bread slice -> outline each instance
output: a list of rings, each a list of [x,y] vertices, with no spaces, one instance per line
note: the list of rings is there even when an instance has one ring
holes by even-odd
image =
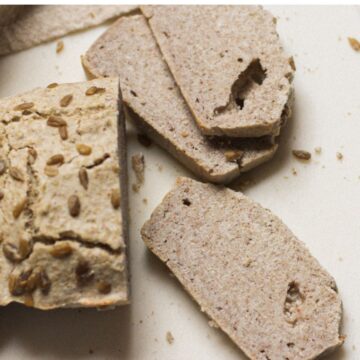
[[[0,264],[0,306],[14,301],[42,309],[50,309],[58,307],[102,307],[129,303],[129,294],[127,280],[126,248],[127,234],[127,190],[125,144],[125,124],[118,78],[109,78],[74,84],[51,85],[47,90],[39,88],[24,94],[0,100],[0,144],[0,188],[2,192],[0,203],[0,231],[1,235]]]
[[[149,249],[164,262],[207,315],[229,336],[250,359],[313,359],[341,345],[344,337],[338,335],[342,311],[341,302],[334,279],[323,269],[317,261],[279,218],[242,194],[228,189],[198,182],[187,178],[179,178],[175,186],[165,197],[142,228],[142,237]]]
[[[149,20],[150,25],[166,61],[202,132],[209,135],[240,137],[255,137],[278,133],[281,125],[281,116],[291,94],[291,82],[294,71],[294,63],[283,52],[276,29],[275,20],[271,14],[260,7],[248,6],[143,6],[142,10]]]
[[[226,183],[238,176],[241,172],[249,170],[271,158],[278,147],[268,139],[226,140],[211,140],[201,134],[162,57],[145,19],[142,15],[135,15],[130,17],[122,18],[115,23],[95,42],[82,58],[84,67],[91,77],[112,76],[119,75],[124,101],[128,107],[131,116],[139,128],[201,178],[213,182]]]
[[[70,33],[98,25],[106,21],[131,12],[138,8],[134,5],[119,5],[113,6],[85,5],[39,5],[33,6],[25,6],[17,18],[6,26],[1,29],[0,46],[0,55],[4,55],[10,53],[23,50],[34,46],[63,36]],[[6,11],[17,11],[12,9]]]
[[[0,27],[1,27],[15,21],[16,19],[25,7],[21,5],[0,5]]]

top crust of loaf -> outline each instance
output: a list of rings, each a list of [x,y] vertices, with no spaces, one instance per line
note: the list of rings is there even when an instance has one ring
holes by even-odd
[[[168,193],[142,228],[142,237],[149,249],[166,264],[200,306],[245,353],[250,358],[256,360],[277,359],[310,360],[342,344],[344,338],[338,335],[341,316],[341,301],[334,280],[279,218],[242,194],[227,189],[185,178],[179,178],[174,188]]]
[[[255,137],[278,133],[281,123],[281,115],[291,92],[291,82],[294,71],[293,61],[289,61],[280,44],[273,15],[259,7],[249,6],[145,6],[140,7],[147,18],[167,63],[202,132],[208,135],[223,135],[237,137]]]

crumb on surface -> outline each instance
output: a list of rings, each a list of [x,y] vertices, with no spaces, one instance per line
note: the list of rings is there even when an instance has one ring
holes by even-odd
[[[311,153],[307,151],[303,150],[292,150],[292,155],[293,153],[294,157],[300,160],[302,160],[307,161],[311,159]]]
[[[348,37],[348,41],[353,50],[357,52],[360,52],[360,42],[356,39],[352,37]]]
[[[134,183],[133,185],[132,183],[132,188],[133,192],[138,193],[140,189],[141,184],[140,186],[138,183]]]
[[[147,198],[143,198],[142,202],[145,204],[148,204],[148,199]]]
[[[62,52],[64,48],[64,42],[61,40],[59,40],[56,45],[56,53],[58,54]]]
[[[343,158],[343,154],[341,152],[337,152],[336,155],[336,156],[338,160],[342,160]]]
[[[297,170],[294,168],[291,169],[293,175],[296,176],[297,174]]]
[[[136,183],[132,184],[132,188],[134,192],[138,192],[145,179],[145,160],[144,156],[141,152],[134,154],[131,158],[132,168],[135,174],[136,178]]]
[[[170,345],[173,344],[174,340],[174,338],[171,332],[169,331],[167,331],[166,336],[166,340]]]
[[[158,171],[162,172],[163,168],[163,166],[159,164],[156,166],[158,167]]]
[[[314,147],[316,148],[314,149],[316,154],[318,154],[318,155],[322,153],[322,149],[319,145],[318,147]]]

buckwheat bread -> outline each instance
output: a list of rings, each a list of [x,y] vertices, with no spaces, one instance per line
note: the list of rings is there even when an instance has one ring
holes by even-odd
[[[313,359],[334,349],[342,344],[344,338],[338,334],[342,313],[341,302],[334,279],[325,271],[306,248],[276,216],[242,194],[225,188],[199,182],[186,178],[179,178],[175,186],[165,197],[142,228],[142,237],[148,248],[166,264],[201,308],[239,347],[251,359],[287,359],[298,360]]]
[[[45,89],[37,89],[21,95],[0,100],[0,240],[0,305],[6,305],[11,302],[18,302],[41,309],[50,309],[60,307],[106,307],[129,303],[127,279],[126,245],[127,235],[127,196],[125,142],[125,125],[118,78],[109,78],[74,84],[51,85]]]
[[[272,143],[268,138],[260,139],[221,139],[213,140],[202,135],[196,124],[163,59],[144,17],[140,15],[135,15],[130,17],[122,18],[112,25],[91,47],[82,58],[83,66],[91,77],[103,77],[119,75],[124,101],[128,108],[131,117],[139,128],[192,171],[203,179],[213,182],[226,183],[237,177],[240,173],[248,170],[270,159],[277,149],[277,145]]]
[[[202,132],[209,135],[240,137],[255,137],[278,133],[281,125],[281,115],[291,93],[291,83],[294,71],[294,63],[283,52],[276,29],[275,20],[271,14],[260,7],[250,6],[144,6],[140,7],[147,18],[165,59],[174,77]]]
[[[17,17],[7,21],[7,24],[0,22],[0,29],[1,33],[0,42],[0,55],[2,55],[26,49],[34,46],[63,36],[70,33],[98,25],[106,21],[131,12],[138,8],[134,5],[118,5],[110,6],[88,5],[84,6],[66,5],[32,5],[30,6],[25,6]],[[19,11],[16,9],[10,9],[7,11]],[[2,28],[1,25],[7,25]],[[16,8],[21,8],[17,5]]]

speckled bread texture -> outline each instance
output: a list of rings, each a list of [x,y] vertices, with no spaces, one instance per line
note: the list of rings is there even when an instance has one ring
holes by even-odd
[[[334,279],[322,268],[318,262],[278,217],[240,193],[185,178],[179,178],[174,188],[165,197],[142,228],[142,237],[149,249],[163,261],[209,317],[229,336],[250,359],[289,359],[296,360],[313,359],[342,345],[343,337],[338,334],[342,311],[341,302]]]
[[[242,173],[270,159],[277,149],[277,145],[271,143],[268,138],[259,140],[247,139],[224,139],[212,140],[202,135],[196,124],[163,59],[144,17],[140,15],[135,15],[130,17],[122,18],[112,25],[91,47],[83,57],[82,61],[85,69],[92,77],[111,76],[119,75],[124,101],[129,108],[129,113],[139,128],[201,178],[213,182],[227,183]],[[237,153],[232,157],[226,156],[230,151]]]
[[[95,5],[78,6],[72,5],[32,5],[26,7],[17,18],[16,21],[9,24],[1,29],[0,46],[0,55],[23,50],[34,46],[63,36],[70,33],[98,25],[106,21],[131,12],[138,8],[134,5],[99,6]]]
[[[250,6],[143,6],[142,10],[149,20],[150,25],[166,61],[202,132],[208,135],[224,135],[236,137],[255,137],[278,133],[281,125],[281,116],[285,105],[291,92],[291,83],[295,69],[293,61],[284,54],[276,29],[276,22],[272,15],[260,7]]]
[[[39,88],[25,94],[0,100],[0,241],[0,304],[5,305],[14,301],[42,309],[50,309],[60,307],[107,307],[128,303],[126,251],[127,227],[127,199],[125,137],[125,126],[118,78],[109,78],[74,84],[51,85],[45,89]]]
[[[10,23],[14,21],[24,8],[24,6],[18,5],[0,5],[0,27],[1,27]]]

